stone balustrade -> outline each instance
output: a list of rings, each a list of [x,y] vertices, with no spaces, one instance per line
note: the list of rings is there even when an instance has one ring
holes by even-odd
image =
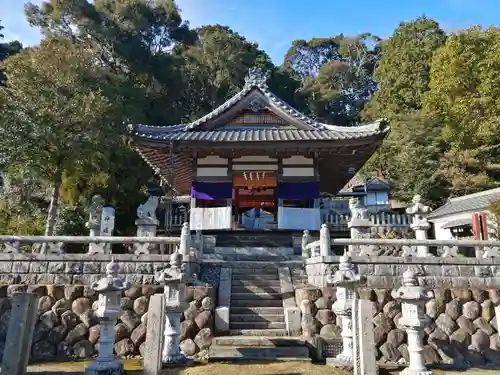
[[[315,258],[335,255],[332,249],[336,247],[339,248],[348,248],[350,256],[361,256],[380,257],[382,248],[392,247],[401,249],[399,251],[392,252],[402,257],[417,257],[421,259],[429,257],[451,258],[449,257],[461,258],[464,256],[458,251],[462,248],[475,248],[475,258],[482,259],[500,257],[500,241],[496,240],[442,240],[420,239],[386,239],[364,238],[332,238],[327,225],[323,224],[320,230],[320,239],[313,242],[308,230],[304,232],[302,239],[302,253],[305,258]],[[427,250],[432,248],[436,249],[436,256]],[[424,252],[418,253],[421,248],[427,249]]]

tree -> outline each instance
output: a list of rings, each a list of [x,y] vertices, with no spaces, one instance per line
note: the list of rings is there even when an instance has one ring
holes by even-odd
[[[380,148],[364,167],[366,174],[383,177],[389,180],[393,188],[392,195],[403,200],[409,200],[413,194],[420,194],[428,202],[438,204],[445,198],[442,187],[443,182],[439,174],[442,142],[440,141],[441,123],[421,110],[423,97],[429,89],[429,73],[433,56],[446,39],[445,33],[434,20],[424,17],[420,17],[413,21],[401,23],[389,39],[382,42],[380,46],[382,56],[374,72],[374,78],[377,82],[377,90],[362,112],[362,117],[367,121],[385,117],[391,121],[391,132]]]
[[[267,70],[274,68],[268,55],[259,49],[257,45],[248,41],[243,37],[229,28],[221,25],[202,26],[196,30],[198,35],[197,42],[193,45],[180,45],[174,50],[175,55],[182,59],[181,69],[184,80],[185,91],[183,93],[184,101],[183,105],[185,121],[193,120],[202,116],[214,109],[239,91],[244,83],[244,79],[249,69],[254,66],[262,67]]]
[[[21,166],[14,168],[10,168],[8,172],[4,174],[4,183],[0,190],[0,234],[6,235],[15,234],[43,234],[44,228],[44,211],[47,207],[45,197],[45,187],[42,181],[35,175]]]
[[[178,123],[183,115],[183,78],[180,73],[179,61],[170,53],[178,44],[193,44],[196,39],[196,33],[189,29],[188,24],[184,24],[174,0],[145,1],[141,0],[97,0],[91,3],[86,0],[51,0],[43,2],[41,7],[30,3],[26,6],[25,12],[31,25],[39,27],[45,35],[58,37],[89,45],[98,59],[115,73],[124,75],[132,83],[143,91],[141,97],[135,98],[134,106],[140,109],[136,112],[144,117],[138,121],[151,124]]]
[[[496,201],[491,202],[489,206],[488,207],[488,211],[490,212],[494,227],[495,234],[499,239],[500,237],[500,200],[496,200]]]
[[[12,41],[10,42],[4,43],[0,43],[0,62],[4,61],[7,58],[21,51],[22,50],[22,46],[20,42],[16,41]],[[0,70],[0,86],[4,84],[5,78],[5,77],[2,70]],[[4,36],[1,32],[4,28],[0,22],[0,39],[1,41],[4,37]]]
[[[435,54],[431,66],[429,88],[424,97],[424,108],[443,124],[442,138],[445,143],[445,153],[441,167],[443,175],[449,183],[449,192],[453,195],[459,195],[497,186],[500,179],[500,128],[498,100],[500,92],[500,78],[497,73],[500,68],[500,29],[493,27],[483,30],[479,27],[473,27],[449,37],[444,45]]]
[[[342,35],[331,38],[315,38],[308,42],[302,40],[294,41],[285,57],[284,68],[303,82],[300,93],[304,98],[305,104],[305,112],[318,120],[343,125],[353,125],[357,123],[360,111],[373,93],[376,87],[373,78],[373,71],[379,58],[377,46],[380,39],[367,33],[354,37],[346,37]]]
[[[364,115],[373,119],[379,117],[387,117],[421,109],[423,95],[428,89],[430,68],[433,56],[437,49],[442,46],[446,39],[446,35],[437,22],[424,16],[413,21],[401,23],[390,38],[381,43],[382,56],[374,72],[374,78],[377,82],[377,90],[373,96],[368,109]]]
[[[78,170],[90,170],[99,165],[103,152],[98,148],[104,144],[111,146],[115,141],[119,126],[117,114],[120,110],[107,95],[115,90],[108,74],[95,60],[92,54],[85,46],[64,40],[49,39],[42,41],[41,45],[11,57],[5,61],[5,71],[8,79],[6,87],[0,91],[0,104],[3,115],[0,121],[0,158],[8,168],[21,167],[51,181],[52,189],[44,234],[52,235],[57,215],[61,184],[65,173],[71,174]]]

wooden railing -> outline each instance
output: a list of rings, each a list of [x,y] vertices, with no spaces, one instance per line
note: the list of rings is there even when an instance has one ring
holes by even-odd
[[[396,213],[389,213],[383,212],[370,215],[370,221],[374,227],[409,227],[411,223],[411,215]],[[348,231],[348,223],[351,217],[352,216],[349,214],[329,213],[322,215],[322,222],[328,224],[333,230],[340,231]],[[173,215],[171,218],[171,228],[180,228],[184,222],[188,221],[188,214],[183,214]]]
[[[395,213],[383,213],[370,214],[370,221],[374,227],[409,227],[412,219],[411,215]],[[328,213],[330,214],[323,215],[322,221],[331,227],[334,231],[348,231],[348,223],[352,215],[348,214]]]

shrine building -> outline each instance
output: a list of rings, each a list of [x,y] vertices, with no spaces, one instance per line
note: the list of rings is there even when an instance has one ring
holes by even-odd
[[[383,120],[360,126],[336,126],[318,122],[297,111],[271,92],[266,83],[266,77],[260,69],[250,69],[242,90],[213,111],[192,123],[167,126],[131,125],[130,129],[135,149],[176,196],[190,196],[190,229],[195,230],[233,230],[237,229],[294,230],[318,230],[321,225],[319,201],[320,193],[336,194],[365,163],[380,145],[389,131],[388,123]]]

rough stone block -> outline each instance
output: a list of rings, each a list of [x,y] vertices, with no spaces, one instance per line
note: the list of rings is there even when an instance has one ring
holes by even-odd
[[[29,262],[25,261],[16,261],[12,263],[12,272],[15,273],[28,273],[29,271]]]
[[[48,262],[46,261],[32,261],[34,262],[30,262],[29,272],[32,273],[47,273],[48,271]]]
[[[49,262],[47,272],[49,273],[56,274],[60,274],[65,272],[65,263],[60,261],[52,261],[54,262]]]

